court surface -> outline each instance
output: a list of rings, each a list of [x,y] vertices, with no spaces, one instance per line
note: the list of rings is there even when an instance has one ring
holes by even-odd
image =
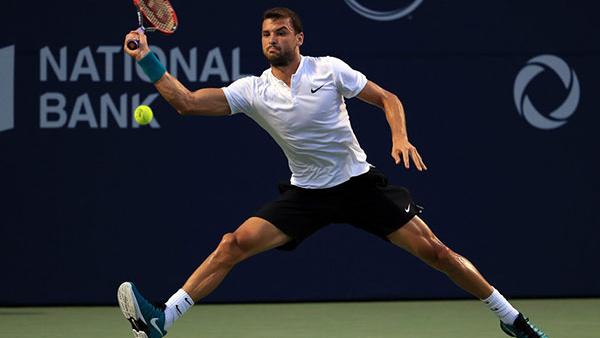
[[[507,337],[499,330],[496,318],[484,305],[477,301],[400,301],[394,302],[295,303],[271,304],[222,305],[195,305],[170,331],[167,337],[238,338],[246,337],[251,338],[395,338],[399,337],[416,338],[424,337],[461,338],[475,337],[480,338]],[[0,338],[34,337],[39,338],[132,338],[128,324],[117,307],[46,307],[20,308],[0,308]],[[559,299],[555,300],[516,300],[512,303],[527,314],[547,332],[551,338],[600,338],[600,299]]]

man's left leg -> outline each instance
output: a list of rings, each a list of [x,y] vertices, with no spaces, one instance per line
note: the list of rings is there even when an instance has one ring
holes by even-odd
[[[464,290],[486,303],[490,308],[501,319],[501,328],[509,335],[520,338],[548,338],[545,334],[530,323],[497,291],[489,284],[470,261],[453,251],[441,242],[433,233],[424,221],[416,216],[399,229],[388,235],[388,239],[393,243],[409,252],[434,268],[444,273],[456,284]]]
[[[484,278],[470,261],[453,251],[445,245],[437,238],[426,224],[417,216],[414,216],[409,222],[399,229],[389,235],[388,238],[391,242],[411,253],[432,267],[444,273],[456,284],[463,289],[479,299],[487,299],[493,292],[493,288]]]

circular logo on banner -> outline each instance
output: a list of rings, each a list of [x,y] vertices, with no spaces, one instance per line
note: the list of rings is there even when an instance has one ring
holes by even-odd
[[[410,5],[399,8],[394,10],[386,11],[378,11],[368,8],[363,5],[357,0],[345,0],[349,7],[359,14],[367,18],[378,21],[390,21],[398,19],[403,17],[413,12],[424,0],[414,0]]]
[[[547,130],[557,128],[567,123],[567,119],[574,113],[578,105],[580,96],[580,85],[576,74],[564,60],[554,55],[540,55],[529,60],[524,68],[519,73],[516,78],[514,86],[514,99],[519,115],[523,116],[526,121],[536,128]],[[539,74],[547,70],[553,71],[561,80],[568,92],[567,98],[560,106],[546,116],[539,112],[525,93],[525,91],[530,82]]]

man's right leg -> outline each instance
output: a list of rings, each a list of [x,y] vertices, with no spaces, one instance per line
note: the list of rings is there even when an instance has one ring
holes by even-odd
[[[188,279],[182,288],[192,297],[194,302],[198,301],[212,292],[222,281],[231,269],[238,263],[251,256],[282,245],[292,239],[266,220],[258,217],[251,217],[242,224],[235,232],[231,233],[225,234],[217,247],[194,272]]]
[[[157,307],[147,301],[135,287],[132,283],[126,282],[119,287],[118,294],[119,305],[125,317],[132,325],[135,338],[159,338],[166,335],[167,330],[173,323],[179,317],[196,301],[206,296],[220,284],[227,274],[236,264],[253,255],[285,244],[292,239],[271,223],[259,217],[251,217],[242,224],[235,232],[225,234],[216,249],[194,272],[188,279],[182,288],[167,302],[165,310]],[[187,300],[188,295],[192,298],[192,303]]]

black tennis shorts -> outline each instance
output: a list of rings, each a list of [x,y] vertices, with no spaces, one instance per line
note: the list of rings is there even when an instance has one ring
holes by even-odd
[[[297,187],[287,183],[279,184],[280,197],[262,207],[254,216],[262,218],[272,223],[284,233],[293,239],[277,249],[283,250],[293,250],[305,239],[318,230],[332,223],[347,223],[387,240],[387,236],[404,225],[416,215],[421,213],[423,208],[413,202],[409,192],[406,188],[388,185],[387,177],[379,170],[373,167],[367,173],[354,177],[338,186],[322,189],[308,189]]]

